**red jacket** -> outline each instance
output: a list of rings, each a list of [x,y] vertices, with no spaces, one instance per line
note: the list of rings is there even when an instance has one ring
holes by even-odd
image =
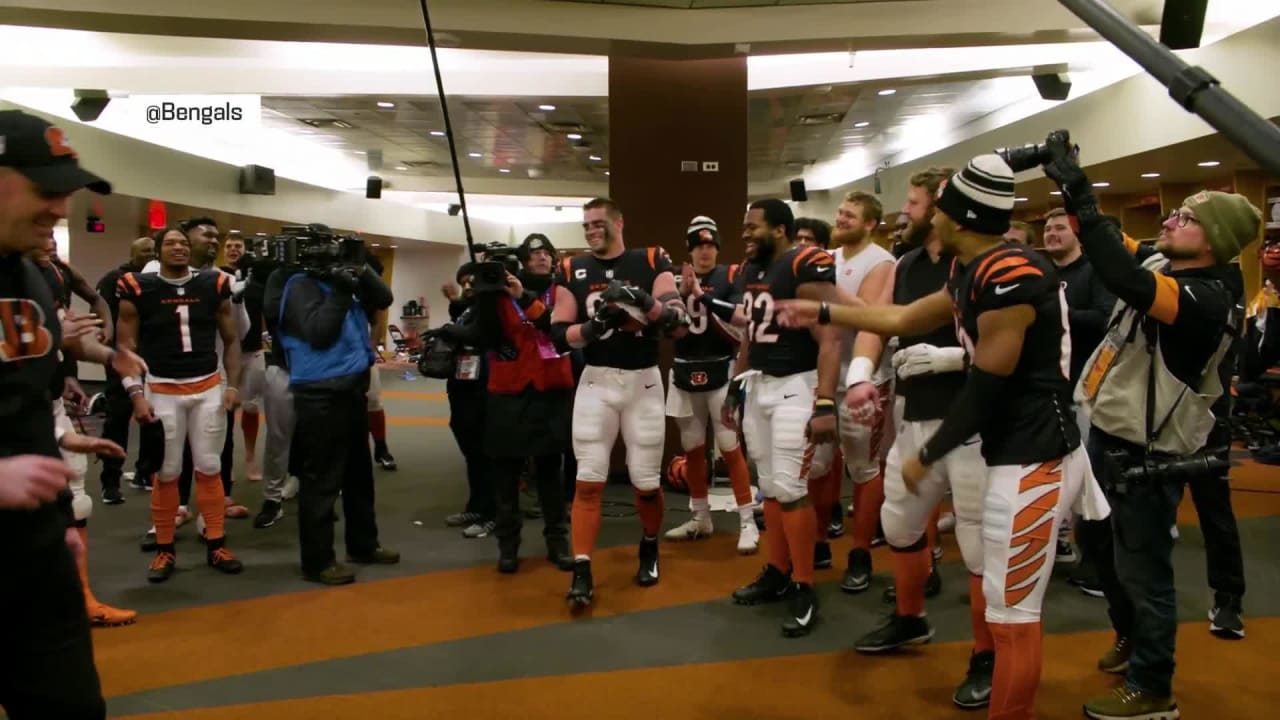
[[[539,350],[539,336],[547,347],[553,344],[549,336],[534,326],[533,322],[552,310],[551,303],[538,299],[523,311],[526,319],[522,319],[515,303],[505,297],[498,305],[498,315],[504,337],[516,348],[515,360],[506,360],[497,352],[489,352],[489,391],[494,394],[511,395],[519,394],[531,385],[537,391],[573,389],[574,381],[571,360],[568,355],[560,355],[553,359],[543,359]],[[554,284],[546,297],[554,298]]]

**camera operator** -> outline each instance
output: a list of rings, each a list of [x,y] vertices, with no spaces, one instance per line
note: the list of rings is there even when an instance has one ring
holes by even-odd
[[[1123,236],[1115,221],[1103,216],[1065,131],[1057,131],[1048,139],[1043,170],[1058,184],[1084,249],[1100,281],[1119,299],[1104,338],[1086,364],[1075,396],[1092,420],[1087,450],[1112,507],[1115,566],[1124,592],[1108,592],[1112,616],[1131,628],[1116,627],[1121,641],[1102,659],[1119,671],[1127,654],[1126,682],[1121,687],[1084,705],[1085,715],[1096,718],[1148,717],[1176,709],[1172,688],[1177,612],[1173,579],[1171,526],[1175,523],[1185,484],[1213,499],[1212,521],[1234,527],[1227,479],[1230,432],[1226,424],[1231,350],[1240,323],[1234,312],[1243,288],[1230,262],[1257,236],[1262,213],[1241,195],[1204,190],[1189,197],[1165,221],[1154,252]],[[1242,633],[1239,598],[1219,593],[1212,614],[1213,629]],[[1237,542],[1233,557],[1209,557],[1212,570],[1235,575],[1243,586]]]
[[[573,570],[573,557],[569,551],[568,522],[561,483],[561,459],[570,442],[572,393],[574,386],[571,359],[557,350],[549,334],[555,290],[551,275],[556,252],[548,238],[537,233],[528,236],[514,254],[505,248],[489,250],[485,263],[476,267],[473,342],[485,352],[487,365],[486,400],[483,453],[488,459],[491,486],[497,501],[496,528],[499,550],[498,571],[511,574],[518,570],[522,523],[520,506],[520,477],[528,459],[533,458],[534,480],[542,513],[547,559],[564,571]]]
[[[372,462],[368,441],[367,393],[375,354],[370,341],[369,312],[387,309],[393,301],[392,293],[370,267],[348,256],[339,261],[323,251],[334,244],[348,245],[353,239],[339,239],[325,226],[311,225],[304,236],[290,238],[299,245],[308,244],[302,265],[288,265],[274,272],[266,285],[264,312],[279,319],[272,342],[281,344],[289,373],[295,413],[295,451],[300,455],[299,532],[302,571],[306,580],[332,585],[351,583],[356,577],[350,569],[336,561],[333,547],[335,502],[341,493],[344,513],[347,561],[358,564],[393,564],[399,562],[399,553],[379,546],[375,516]],[[322,246],[321,252],[311,252],[311,244]]]

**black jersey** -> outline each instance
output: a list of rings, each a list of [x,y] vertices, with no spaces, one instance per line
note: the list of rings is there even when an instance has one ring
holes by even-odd
[[[680,389],[692,392],[703,392],[718,389],[727,384],[730,363],[740,341],[735,332],[713,316],[704,303],[708,300],[719,300],[733,307],[740,302],[741,294],[738,281],[741,275],[739,265],[717,265],[710,271],[696,277],[704,294],[704,299],[695,299],[691,293],[684,298],[690,321],[688,333],[675,341],[672,381]]]
[[[828,251],[814,247],[794,247],[778,257],[766,268],[753,263],[746,264],[743,269],[745,289],[741,303],[750,321],[747,330],[749,337],[749,367],[777,377],[816,370],[819,345],[809,329],[784,328],[777,324],[775,302],[781,300],[794,299],[799,285],[810,282],[835,283],[834,258]]]
[[[966,379],[963,371],[919,376],[896,380],[895,393],[905,399],[903,420],[918,421],[944,418]],[[952,256],[942,252],[935,262],[924,248],[918,247],[907,251],[899,260],[896,267],[893,300],[895,305],[906,305],[946,288],[952,268]],[[954,324],[949,324],[924,335],[899,337],[899,350],[918,344],[928,344],[937,347],[956,347],[960,345]]]
[[[138,351],[149,367],[149,373],[155,377],[174,380],[204,378],[218,371],[217,339],[219,334],[217,314],[222,302],[230,297],[231,278],[215,269],[209,271],[191,270],[188,279],[180,282],[168,280],[155,273],[125,274],[118,283],[118,293],[121,300],[128,300],[136,306],[138,315]]]
[[[626,249],[621,255],[607,260],[588,254],[565,259],[557,270],[555,283],[566,287],[574,296],[578,309],[576,323],[586,322],[594,313],[601,294],[614,279],[625,285],[651,292],[655,279],[662,273],[672,271],[672,264],[665,250],[658,247]],[[653,367],[658,364],[658,338],[656,329],[651,325],[638,332],[626,332],[619,329],[611,330],[583,349],[586,365],[632,370]]]
[[[1036,316],[1026,329],[1019,360],[1002,396],[991,399],[992,407],[982,409],[989,417],[981,433],[983,455],[989,465],[1033,464],[1061,458],[1081,444],[1078,426],[1071,409],[1070,362],[1070,335],[1065,297],[1053,265],[1036,250],[1022,245],[1003,243],[973,259],[965,268],[955,262],[947,287],[954,301],[957,337],[971,358],[979,338],[978,317],[985,312],[1021,305],[1032,306]]]
[[[263,349],[263,307],[265,299],[265,279],[257,279],[245,271],[230,267],[223,267],[224,271],[232,275],[238,281],[246,282],[240,301],[249,316],[249,324],[247,333],[241,342],[242,352],[247,353],[257,352]]]

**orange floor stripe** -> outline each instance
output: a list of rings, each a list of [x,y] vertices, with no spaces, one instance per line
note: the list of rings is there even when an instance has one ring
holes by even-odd
[[[431,401],[444,401],[448,399],[447,393],[420,392],[414,391],[392,390],[385,390],[381,393],[384,399],[401,399]]]
[[[390,426],[447,426],[449,423],[449,417],[396,417],[388,416],[385,423]]]
[[[95,635],[95,650],[105,692],[110,696],[324,659],[337,658],[572,621],[564,599],[570,577],[540,559],[541,548],[530,542],[525,548],[526,562],[517,576],[502,576],[491,565],[315,590],[298,579],[300,592],[147,615],[136,625]],[[607,616],[724,598],[757,575],[761,559],[736,555],[736,536],[723,534],[705,542],[663,544],[663,577],[660,585],[643,590],[634,586],[635,546],[611,548],[597,553],[593,560],[597,592],[594,616]],[[174,646],[202,648],[199,662],[173,663]],[[180,575],[169,583],[190,586],[186,592],[198,592],[201,581],[225,580]],[[347,632],[322,632],[337,619],[347,625]],[[279,568],[255,569],[251,564],[245,572],[293,572]],[[819,580],[835,580],[837,571],[829,569]],[[198,562],[187,555],[186,566]],[[879,561],[887,568],[887,555]]]
[[[968,642],[954,642],[923,647],[897,656],[864,657],[851,651],[683,666],[536,678],[352,695],[336,695],[190,711],[132,716],[133,720],[247,720],[251,719],[304,720],[321,717],[375,717],[381,720],[414,720],[425,717],[517,717],[527,720],[555,720],[565,717],[566,702],[575,709],[569,715],[603,717],[613,720],[652,720],[656,718],[762,718],[794,720],[846,717],[879,720],[985,717],[985,713],[962,716],[949,699],[967,667]],[[1258,669],[1273,665],[1272,650],[1280,640],[1280,618],[1249,619],[1249,640],[1231,643],[1210,637],[1204,622],[1182,625],[1179,634],[1175,692],[1184,718],[1269,718],[1280,701],[1280,685],[1259,681]],[[1107,632],[1046,635],[1042,681],[1037,700],[1038,720],[1077,720],[1083,702],[1116,686],[1120,678],[1095,671],[1094,662],[1112,640]],[[802,653],[805,641],[797,639],[793,647]],[[842,629],[820,627],[817,632],[838,632]]]

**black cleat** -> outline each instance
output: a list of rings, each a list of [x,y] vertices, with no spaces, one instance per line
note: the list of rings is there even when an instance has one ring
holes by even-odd
[[[391,471],[395,471],[397,467],[396,461],[389,451],[384,448],[374,454],[374,461],[385,470]]]
[[[817,598],[812,585],[800,583],[794,583],[790,593],[788,618],[782,623],[782,632],[785,637],[802,637],[809,634],[818,621],[818,607]]]
[[[988,706],[990,701],[995,660],[995,655],[993,651],[985,651],[971,654],[969,668],[965,679],[952,696],[954,704],[965,709],[976,709]]]
[[[869,550],[855,548],[850,551],[848,557],[848,565],[840,585],[842,591],[851,594],[861,593],[869,588],[872,571],[872,560]]]
[[[156,555],[148,570],[148,581],[152,583],[160,583],[166,581],[172,576],[176,569],[176,557],[174,553],[167,551],[159,551]]]
[[[814,565],[815,569],[821,569],[830,568],[833,562],[831,548],[829,542],[817,542],[814,548]]]
[[[590,559],[585,560],[577,560],[574,564],[571,585],[567,599],[572,608],[582,608],[590,605],[593,597],[593,583]]]
[[[659,555],[658,540],[654,538],[644,538],[639,545],[639,567],[635,579],[636,583],[643,587],[648,587],[658,583],[659,575]]]
[[[732,596],[733,600],[736,604],[749,606],[780,601],[786,597],[792,587],[789,576],[771,564],[767,564],[759,576],[751,583],[735,591]]]
[[[1209,612],[1210,626],[1210,632],[1217,637],[1230,640],[1242,639],[1246,636],[1242,616],[1242,602],[1240,598],[1226,593],[1218,592],[1215,595],[1214,608]]]
[[[508,574],[513,574],[517,572],[520,564],[518,552],[516,548],[502,548],[500,552],[497,568],[499,573]]]
[[[226,574],[239,574],[243,569],[243,565],[241,561],[236,558],[232,552],[223,546],[219,546],[208,550],[206,556],[206,560],[208,565]]]
[[[904,646],[929,643],[935,632],[925,617],[900,616],[895,611],[882,626],[866,634],[855,643],[854,649],[860,653],[873,654],[892,651]]]

